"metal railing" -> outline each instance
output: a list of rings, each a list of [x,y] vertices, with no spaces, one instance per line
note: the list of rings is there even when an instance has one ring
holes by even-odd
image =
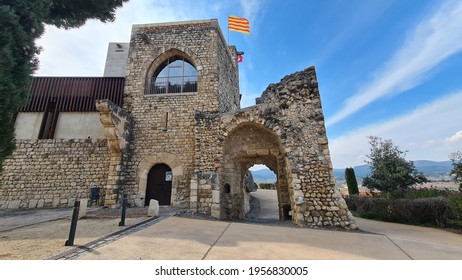
[[[164,94],[171,93],[173,94],[178,93],[197,92],[197,76],[193,75],[191,76],[168,77],[162,78],[158,77],[152,82],[148,91],[146,94]]]

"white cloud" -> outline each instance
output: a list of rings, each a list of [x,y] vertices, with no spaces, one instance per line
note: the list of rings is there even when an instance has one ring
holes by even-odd
[[[250,171],[256,171],[265,169],[269,169],[266,165],[260,164],[256,164],[249,168]]]
[[[405,41],[404,44],[382,68],[376,72],[374,78],[355,94],[346,101],[342,109],[326,121],[327,126],[331,125],[340,121],[364,107],[382,97],[399,94],[421,83],[431,70],[451,56],[462,50],[462,17],[462,2],[458,1],[448,1],[428,20],[420,23],[410,34]]]
[[[460,130],[455,133],[455,134],[450,137],[445,139],[447,143],[453,143],[458,142],[462,140],[462,130]]]
[[[47,26],[46,33],[37,43],[45,48],[40,57],[40,67],[36,74],[43,76],[102,76],[104,71],[108,42],[129,42],[132,24],[136,24],[164,22],[210,18],[216,18],[221,14],[224,18],[228,9],[233,3],[222,2],[210,3],[210,1],[138,0],[129,2],[116,12],[116,20],[112,23],[102,23],[98,21],[90,21],[80,28],[67,30],[59,29],[52,26]],[[261,14],[262,5],[260,0],[253,0],[249,1],[240,1],[240,8],[242,12],[238,15],[248,18],[251,23],[251,28],[255,29],[257,25],[256,20]],[[248,58],[240,71],[241,87],[243,93],[243,106],[254,105],[254,99],[260,95],[251,92],[245,71],[247,69],[252,70],[252,61]],[[221,22],[222,26],[227,23]]]
[[[367,136],[371,135],[393,140],[395,145],[399,146],[403,150],[409,150],[407,154],[408,159],[417,160],[421,159],[436,160],[448,160],[447,154],[461,149],[460,145],[460,141],[445,141],[445,139],[462,140],[462,134],[460,122],[454,120],[454,116],[460,115],[460,104],[462,104],[462,91],[446,96],[431,103],[416,109],[410,113],[382,123],[377,123],[360,128],[348,134],[330,140],[330,150],[333,164],[335,168],[339,168],[363,164],[370,149]]]
[[[204,19],[216,14],[224,4],[205,5],[205,2],[164,0],[138,0],[128,2],[116,12],[116,20],[111,23],[103,23],[93,20],[88,22],[83,26],[77,29],[63,30],[48,25],[45,34],[37,43],[45,48],[39,57],[40,65],[37,75],[99,76],[103,74],[108,42],[129,42],[132,24],[177,21],[181,20]]]
[[[261,9],[261,1],[259,0],[240,0],[240,2],[243,12],[243,17],[249,20],[249,24],[252,32],[252,26],[257,20],[257,16],[259,12]]]

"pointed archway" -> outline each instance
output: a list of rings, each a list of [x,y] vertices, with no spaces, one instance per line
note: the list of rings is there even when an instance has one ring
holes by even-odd
[[[244,219],[249,210],[248,206],[250,197],[243,184],[243,179],[249,168],[255,164],[264,164],[277,175],[276,190],[277,190],[279,219],[282,221],[291,219],[289,214],[292,208],[291,204],[289,187],[287,177],[287,165],[280,139],[273,131],[259,124],[252,122],[246,122],[240,124],[229,133],[224,143],[224,149],[223,168],[220,182],[222,182],[221,218]]]

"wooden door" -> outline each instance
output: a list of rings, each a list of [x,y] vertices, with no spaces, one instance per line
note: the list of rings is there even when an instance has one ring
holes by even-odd
[[[171,169],[168,165],[164,164],[157,164],[151,168],[148,174],[147,183],[145,203],[145,207],[149,205],[150,199],[154,199],[159,201],[159,205],[171,205],[172,178],[172,174]]]

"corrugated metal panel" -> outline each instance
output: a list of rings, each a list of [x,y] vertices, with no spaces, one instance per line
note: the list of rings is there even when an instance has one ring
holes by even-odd
[[[109,99],[115,104],[121,107],[123,106],[123,92],[125,79],[118,77],[33,77],[31,83],[29,100],[27,105],[20,109],[21,112],[44,112],[49,101],[56,101],[58,112],[89,112],[96,111],[95,104],[96,100],[103,99]]]

